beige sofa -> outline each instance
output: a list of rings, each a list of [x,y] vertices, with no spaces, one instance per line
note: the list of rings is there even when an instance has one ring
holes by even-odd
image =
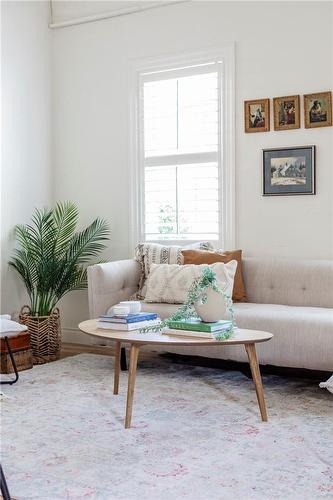
[[[243,262],[243,271],[248,303],[234,303],[237,327],[269,331],[275,335],[272,341],[258,345],[258,353],[261,364],[332,371],[333,367],[333,261],[318,260],[298,261],[271,259],[245,258]],[[138,288],[140,265],[134,260],[124,260],[91,266],[88,270],[88,285],[90,317],[94,318],[105,312],[111,306],[122,300],[127,300]],[[188,354],[240,361],[246,361],[245,349],[238,346],[228,347],[186,348],[168,349],[168,351],[183,354]],[[161,304],[147,304],[143,302],[143,310],[158,312],[162,318],[168,317],[177,309],[177,305]]]

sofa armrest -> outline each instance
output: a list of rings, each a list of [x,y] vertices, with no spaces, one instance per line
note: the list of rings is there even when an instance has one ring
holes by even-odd
[[[107,311],[109,307],[122,301],[127,300],[137,291],[140,277],[140,264],[134,260],[123,260],[99,264],[88,267],[88,288],[89,310],[90,318],[95,318]]]

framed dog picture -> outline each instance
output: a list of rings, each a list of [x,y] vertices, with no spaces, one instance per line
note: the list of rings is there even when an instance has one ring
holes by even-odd
[[[262,132],[266,132],[270,130],[270,102],[268,98],[262,99],[248,101],[244,101],[244,109],[245,131],[247,133]]]
[[[305,124],[305,128],[314,128],[319,127],[332,126],[332,92],[330,91],[324,92],[304,95],[304,108]]]
[[[263,196],[274,195],[292,195],[315,194],[315,146],[297,146],[295,147],[263,149]]]
[[[273,99],[274,119],[274,130],[280,131],[281,130],[287,130],[296,129],[300,128],[300,98],[298,94],[294,96],[277,97]]]

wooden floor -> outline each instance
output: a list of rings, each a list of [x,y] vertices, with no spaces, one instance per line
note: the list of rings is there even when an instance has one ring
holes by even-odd
[[[61,353],[60,357],[63,358],[83,353],[88,353],[108,355],[114,355],[114,351],[113,347],[99,346],[91,346],[82,344],[72,343],[62,343]]]
[[[83,353],[87,353],[107,355],[114,356],[115,352],[113,346],[91,346],[82,344],[72,343],[62,343],[62,346],[60,358],[64,358],[75,355]],[[151,352],[141,351],[140,354],[140,359],[148,359],[157,358],[159,354]]]

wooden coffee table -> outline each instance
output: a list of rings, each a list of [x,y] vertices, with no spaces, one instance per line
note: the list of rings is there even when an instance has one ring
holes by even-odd
[[[269,340],[274,336],[270,333],[262,331],[243,329],[237,329],[231,338],[223,341],[219,341],[208,339],[170,336],[158,333],[151,333],[145,334],[138,331],[127,332],[114,330],[98,329],[96,320],[88,320],[79,324],[79,329],[84,332],[94,337],[101,338],[115,342],[114,386],[113,393],[118,395],[119,385],[120,363],[120,356],[122,344],[130,344],[130,363],[129,368],[125,428],[129,428],[131,424],[134,390],[136,375],[137,364],[140,347],[146,345],[183,346],[221,346],[243,344],[247,353],[255,388],[262,420],[267,422],[267,415],[261,378],[256,352],[255,343],[264,342]]]

